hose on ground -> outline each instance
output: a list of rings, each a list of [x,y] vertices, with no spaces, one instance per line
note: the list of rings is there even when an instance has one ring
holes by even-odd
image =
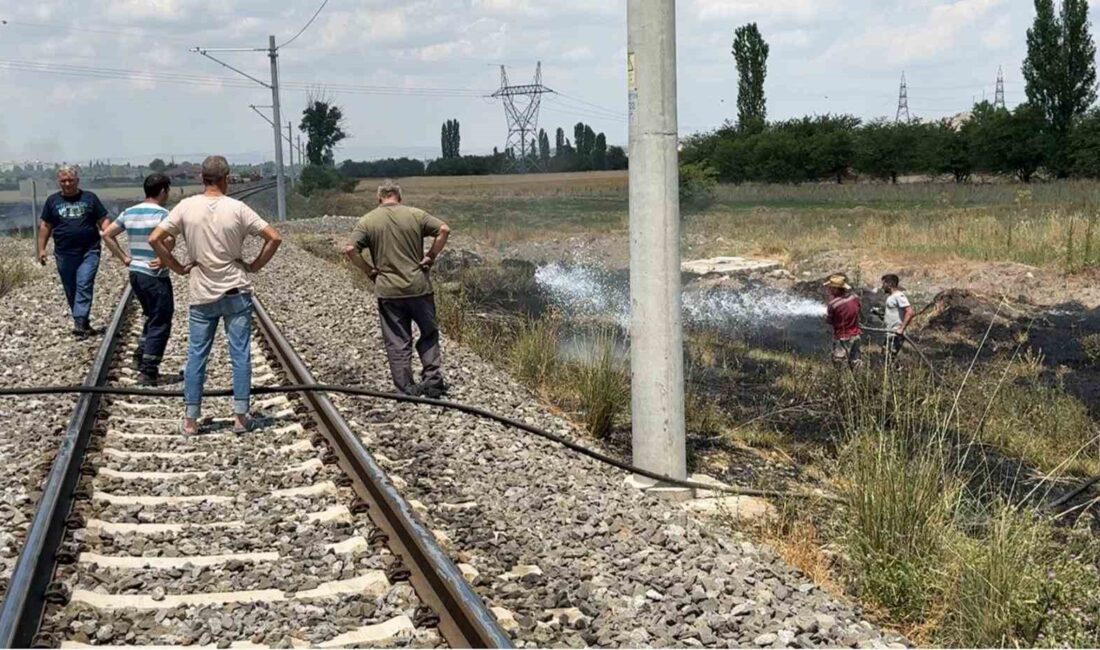
[[[934,378],[939,379],[934,366],[924,353],[918,344],[904,332],[898,332],[888,329],[871,327],[860,324],[862,331],[887,334],[892,334],[900,337],[911,345],[921,359],[929,368]]]
[[[572,451],[618,469],[656,481],[660,487],[671,486],[731,495],[781,499],[794,498],[843,502],[841,497],[823,492],[809,492],[774,490],[714,485],[698,482],[677,479],[634,466],[527,423],[493,413],[481,408],[461,403],[348,386],[321,384],[301,384],[303,385],[257,386],[251,388],[251,395],[266,395],[305,392],[319,392],[341,394],[432,406],[458,411],[520,430],[556,443]],[[177,390],[108,386],[46,386],[0,388],[0,396],[23,396],[77,394],[183,398],[183,390]],[[233,393],[229,388],[203,391],[204,397],[231,397]]]

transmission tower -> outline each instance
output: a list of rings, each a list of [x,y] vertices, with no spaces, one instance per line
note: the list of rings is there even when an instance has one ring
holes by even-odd
[[[532,167],[541,168],[537,150],[531,151],[531,141],[537,137],[538,119],[541,102],[541,95],[555,92],[542,84],[541,61],[536,68],[535,80],[533,84],[510,86],[505,66],[501,65],[501,88],[490,97],[502,99],[508,123],[508,136],[504,151],[510,154],[505,165],[507,171],[527,172]]]
[[[898,105],[896,116],[896,122],[900,122],[904,119],[907,124],[911,122],[911,118],[908,103],[908,89],[905,74],[903,71],[900,85]]]
[[[996,91],[994,103],[994,108],[999,109],[1006,109],[1005,92],[1005,83],[1003,73],[1003,68],[999,67],[998,72],[998,76],[996,86]]]

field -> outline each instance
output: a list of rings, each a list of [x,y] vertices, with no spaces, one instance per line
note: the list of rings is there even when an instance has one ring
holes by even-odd
[[[140,184],[128,187],[95,188],[94,183],[83,186],[84,188],[94,192],[103,200],[122,201],[127,201],[131,200],[140,201],[143,196],[143,191]],[[0,204],[27,202],[18,190],[0,191]],[[199,184],[173,187],[173,194],[180,193],[185,196],[200,192],[202,188]],[[39,198],[40,202],[47,196],[57,190],[52,184],[39,184]]]
[[[742,255],[778,259],[787,273],[777,277],[691,280],[684,301],[703,312],[686,315],[686,389],[690,467],[738,485],[797,491],[817,488],[844,499],[846,506],[791,499],[777,519],[749,533],[769,540],[786,559],[825,586],[854,595],[916,642],[952,645],[1095,645],[1100,642],[1100,594],[1097,504],[1087,492],[1054,519],[1045,505],[1100,470],[1100,243],[1095,232],[1100,184],[1061,183],[1030,186],[923,184],[888,185],[718,186],[707,203],[684,210],[682,252],[685,259],[716,255]],[[590,431],[594,443],[629,459],[629,371],[624,361],[628,251],[626,175],[610,173],[515,177],[415,178],[403,181],[406,202],[429,210],[451,223],[456,235],[436,274],[443,333],[520,377],[547,406],[573,417]],[[898,370],[886,371],[877,339],[868,337],[869,373],[838,372],[827,359],[829,334],[820,319],[820,278],[835,271],[847,273],[869,306],[883,299],[873,291],[882,272],[898,272],[920,312],[911,331],[927,359],[908,353]],[[351,218],[292,224],[293,238],[304,248],[339,265],[333,248],[351,228]],[[360,216],[375,204],[369,179],[355,193],[324,196],[296,204],[301,213]]]

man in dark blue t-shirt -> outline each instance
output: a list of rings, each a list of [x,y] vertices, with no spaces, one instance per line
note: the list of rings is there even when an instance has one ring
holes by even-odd
[[[46,265],[46,244],[52,234],[54,242],[54,253],[58,271],[75,324],[73,334],[81,338],[96,333],[89,321],[96,275],[100,260],[100,230],[106,227],[109,217],[107,210],[94,193],[80,189],[78,171],[73,166],[62,166],[57,173],[57,180],[60,191],[48,197],[43,206],[38,234],[39,244],[39,264]]]

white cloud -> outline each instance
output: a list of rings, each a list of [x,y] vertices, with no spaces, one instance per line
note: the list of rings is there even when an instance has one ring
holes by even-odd
[[[970,28],[996,8],[1004,4],[1004,0],[957,0],[932,7],[920,23],[878,20],[854,38],[847,38],[831,47],[819,58],[819,62],[828,65],[856,65],[864,67],[896,67],[929,61],[942,56],[956,46],[962,38],[970,35]]]
[[[842,5],[849,4],[840,0],[827,1],[823,0],[692,0],[695,13],[701,19],[735,18],[756,21],[768,19],[791,19],[801,21],[810,21],[826,11],[833,12],[846,10]]]

